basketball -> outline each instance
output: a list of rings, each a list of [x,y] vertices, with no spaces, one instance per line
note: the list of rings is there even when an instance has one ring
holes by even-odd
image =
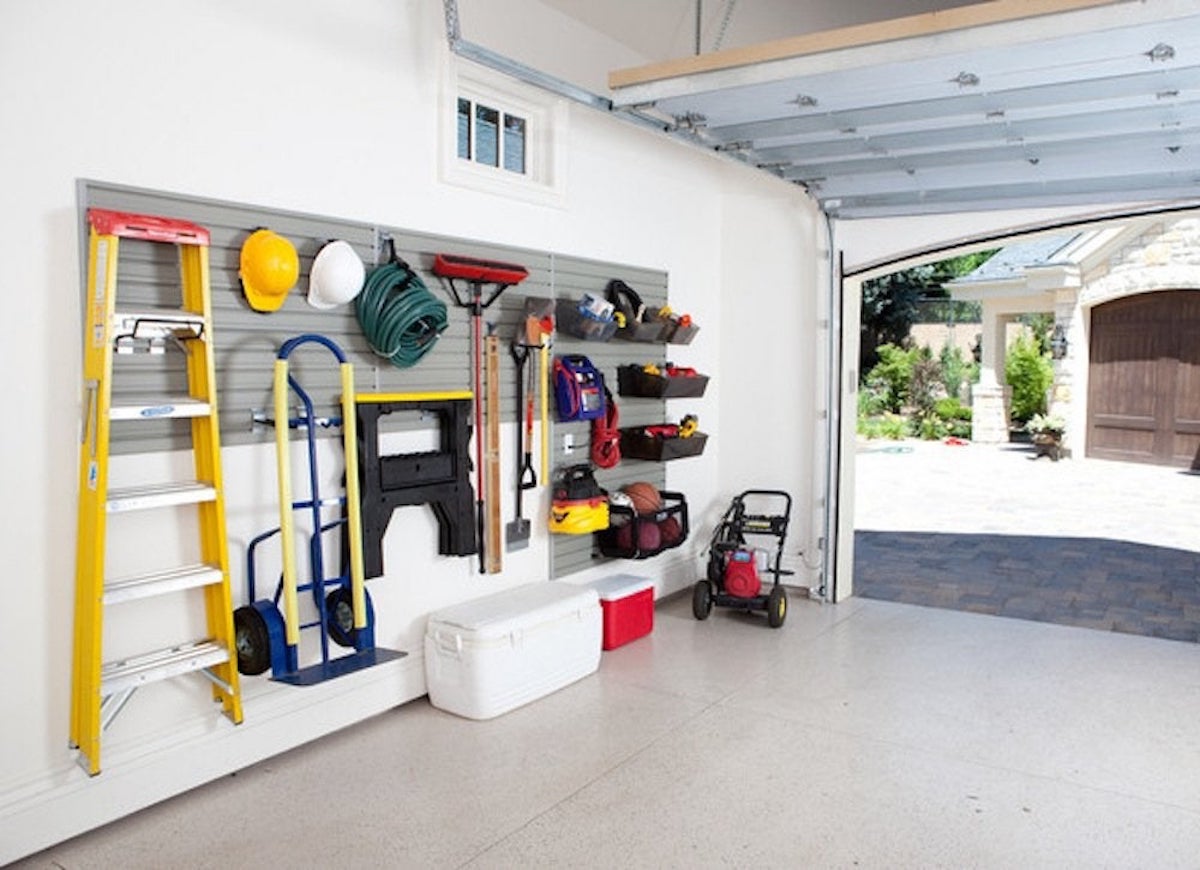
[[[615,544],[620,550],[629,551],[633,551],[633,523],[628,522],[618,527],[615,533]]]
[[[638,550],[644,552],[654,551],[660,549],[662,545],[662,537],[658,525],[648,522],[638,522],[637,545]]]
[[[662,508],[663,504],[659,491],[651,484],[647,482],[635,482],[622,487],[622,491],[628,496],[635,510],[639,515],[646,514],[652,514]]]
[[[668,516],[657,525],[660,532],[663,546],[672,546],[679,543],[682,537],[682,528],[680,522],[673,516]]]

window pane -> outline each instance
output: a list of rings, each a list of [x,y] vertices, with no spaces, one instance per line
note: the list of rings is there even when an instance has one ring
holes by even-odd
[[[479,163],[494,166],[499,166],[499,112],[494,109],[476,104],[475,109],[475,119],[476,123],[475,138],[475,160]]]
[[[457,152],[459,158],[470,159],[470,128],[471,104],[469,100],[459,98],[457,102]]]
[[[525,119],[511,115],[505,114],[504,119],[504,169],[523,174],[525,173],[525,147],[526,125]]]

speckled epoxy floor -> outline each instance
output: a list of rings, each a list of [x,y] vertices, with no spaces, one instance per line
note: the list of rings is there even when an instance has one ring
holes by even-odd
[[[705,623],[693,620],[686,596],[659,603],[654,634],[604,655],[599,672],[532,704],[485,723],[458,719],[419,700],[20,862],[20,868],[449,867],[491,868],[560,867],[1195,867],[1200,841],[1200,645],[863,599],[830,606],[795,599],[784,628],[772,632],[760,618],[717,609]]]

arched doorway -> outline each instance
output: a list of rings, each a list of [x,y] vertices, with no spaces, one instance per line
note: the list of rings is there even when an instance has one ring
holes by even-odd
[[[1200,290],[1169,290],[1130,296],[1100,305],[1092,309],[1088,390],[1087,456],[1098,458],[1200,468]]]

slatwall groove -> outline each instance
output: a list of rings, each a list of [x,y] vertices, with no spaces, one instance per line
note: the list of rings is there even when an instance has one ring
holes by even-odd
[[[277,349],[286,339],[307,332],[323,334],[341,346],[355,366],[356,390],[375,392],[470,390],[472,382],[470,318],[466,309],[456,306],[447,281],[431,274],[436,252],[518,263],[530,272],[526,281],[509,288],[484,312],[483,320],[501,339],[500,413],[502,422],[517,422],[515,365],[508,347],[523,330],[524,301],[530,296],[577,300],[586,292],[601,294],[610,279],[621,279],[637,290],[648,306],[667,303],[669,277],[663,271],[418,232],[387,226],[82,181],[80,185],[81,261],[86,262],[86,208],[93,207],[186,219],[210,231],[209,254],[221,436],[224,445],[267,443],[274,437],[271,428],[251,425],[253,412],[273,415],[272,374]],[[433,295],[446,304],[450,327],[415,367],[400,370],[372,352],[350,305],[323,311],[307,305],[308,277],[314,256],[327,241],[340,238],[350,243],[370,271],[385,254],[381,238],[391,237],[398,256],[411,265]],[[267,314],[250,309],[237,278],[241,245],[254,229],[267,227],[292,241],[300,258],[301,277],[279,310]],[[178,255],[173,246],[122,239],[118,266],[118,310],[180,309]],[[140,355],[116,357],[113,399],[180,394],[186,390],[184,356],[170,349],[167,358]],[[617,395],[617,365],[666,362],[664,344],[583,341],[558,332],[552,354],[582,353],[600,368],[611,391]],[[341,384],[335,359],[321,347],[303,345],[289,359],[289,371],[312,396],[318,416],[339,415]],[[191,445],[187,420],[157,420],[113,425],[112,452],[128,453],[186,449]],[[552,471],[589,459],[590,423],[556,423],[551,397]],[[595,565],[591,536],[552,535],[551,574],[557,578]],[[601,485],[612,490],[638,479],[662,488],[666,479],[663,464],[625,459],[616,469],[596,471]],[[618,397],[621,426],[647,425],[681,416],[665,400]],[[386,417],[386,432],[428,428],[418,415],[394,414]],[[563,435],[573,434],[577,447],[569,456],[561,450]],[[459,281],[459,296],[469,300],[469,284]],[[533,350],[528,365],[538,366],[538,354]],[[512,458],[501,456],[508,474]],[[322,429],[322,438],[337,434]]]

